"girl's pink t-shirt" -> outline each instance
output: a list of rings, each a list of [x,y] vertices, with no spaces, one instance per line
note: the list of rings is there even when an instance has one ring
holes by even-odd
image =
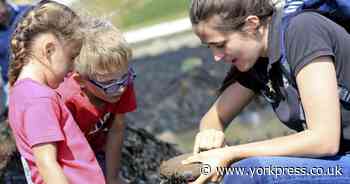
[[[34,145],[49,143],[56,143],[57,147],[57,162],[61,165],[62,169],[70,184],[104,184],[105,180],[101,169],[92,150],[83,134],[74,120],[71,114],[62,101],[57,92],[46,86],[27,78],[17,81],[11,89],[9,97],[9,120],[16,142],[17,147],[22,156],[28,164],[30,171],[32,181],[36,184],[43,184],[44,182],[38,171],[32,149]]]

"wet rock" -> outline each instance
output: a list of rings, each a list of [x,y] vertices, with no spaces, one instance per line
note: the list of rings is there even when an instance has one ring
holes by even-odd
[[[186,165],[182,164],[182,161],[186,159],[191,156],[192,156],[192,153],[187,153],[172,158],[168,160],[162,162],[160,168],[160,173],[162,181],[162,182],[167,183],[174,183],[191,182],[193,181],[200,176],[200,170],[201,164],[197,163],[186,164]]]

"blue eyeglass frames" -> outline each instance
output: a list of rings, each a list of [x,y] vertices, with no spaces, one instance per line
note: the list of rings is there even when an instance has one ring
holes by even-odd
[[[120,79],[111,81],[109,84],[104,84],[95,80],[91,79],[89,79],[90,82],[102,90],[107,94],[113,94],[119,92],[120,89],[126,86],[132,82],[133,82],[136,77],[136,73],[134,72],[133,68],[129,67],[127,74],[126,74]]]

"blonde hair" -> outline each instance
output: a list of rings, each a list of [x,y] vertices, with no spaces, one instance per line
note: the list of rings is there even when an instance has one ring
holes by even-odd
[[[43,0],[36,5],[27,11],[17,23],[13,34],[11,38],[11,51],[10,55],[11,57],[11,61],[8,74],[10,86],[14,84],[18,77],[24,65],[28,64],[28,60],[32,55],[32,50],[31,46],[33,41],[36,36],[42,33],[51,33],[55,35],[59,40],[82,40],[82,36],[79,27],[81,26],[81,22],[78,16],[71,9],[64,5],[56,2],[47,0]]]
[[[115,72],[119,68],[127,65],[132,56],[132,52],[128,44],[120,31],[108,21],[100,19],[90,20],[90,21],[86,23],[84,31],[85,38],[81,50],[80,54],[77,58],[75,64],[75,71],[84,76],[90,77],[94,77],[97,71],[104,72]]]

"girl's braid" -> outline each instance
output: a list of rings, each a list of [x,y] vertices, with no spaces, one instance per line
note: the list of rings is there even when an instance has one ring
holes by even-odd
[[[17,22],[15,30],[12,35],[11,42],[11,55],[10,53],[11,61],[9,67],[9,72],[8,74],[10,87],[14,84],[18,77],[20,73],[23,66],[27,64],[32,52],[31,48],[32,42],[37,35],[43,33],[53,33],[58,39],[63,40],[82,40],[82,34],[80,33],[80,29],[81,23],[79,17],[69,8],[59,3],[47,0],[43,0],[38,5],[34,6],[25,13],[23,14],[21,19]]]

